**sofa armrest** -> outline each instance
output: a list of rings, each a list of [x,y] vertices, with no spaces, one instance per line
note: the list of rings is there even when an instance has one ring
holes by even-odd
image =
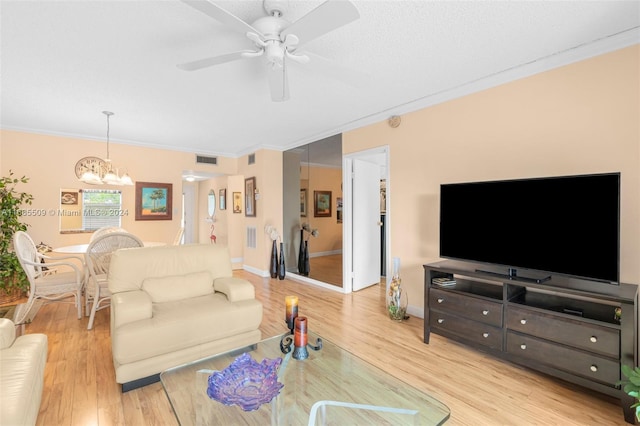
[[[6,318],[0,318],[0,349],[5,349],[11,346],[14,341],[16,336],[15,325],[12,321]]]
[[[230,277],[215,278],[213,284],[214,290],[225,294],[230,302],[245,300],[255,299],[255,288],[250,282],[242,278]]]
[[[136,291],[130,291],[113,294],[111,299],[112,321],[112,327],[117,328],[125,324],[152,317],[152,301],[148,294],[141,290]]]

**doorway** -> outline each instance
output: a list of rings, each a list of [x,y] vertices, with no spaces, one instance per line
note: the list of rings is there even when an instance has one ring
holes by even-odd
[[[390,239],[390,187],[388,146],[351,153],[343,157],[343,185],[345,190],[344,207],[346,213],[344,218],[343,253],[343,287],[346,294],[380,282],[383,271],[388,270]],[[368,195],[366,201],[361,197],[365,191]],[[359,170],[359,166],[365,165],[366,171]],[[360,211],[362,206],[366,206],[367,212]],[[367,221],[364,225],[358,222]]]
[[[192,243],[197,241],[195,234],[196,230],[195,225],[197,220],[196,217],[196,187],[193,185],[185,185],[183,182],[182,195],[181,227],[184,229],[183,238],[183,243],[186,244]]]

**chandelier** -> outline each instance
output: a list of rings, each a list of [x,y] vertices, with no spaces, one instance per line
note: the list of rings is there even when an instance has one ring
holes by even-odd
[[[107,121],[107,156],[104,160],[98,157],[85,157],[79,160],[76,164],[75,172],[79,180],[85,183],[95,185],[99,185],[103,184],[124,186],[125,185],[133,185],[132,179],[126,172],[121,176],[118,175],[118,171],[113,168],[111,161],[109,152],[110,134],[110,117],[115,113],[108,111],[101,111],[105,114]]]

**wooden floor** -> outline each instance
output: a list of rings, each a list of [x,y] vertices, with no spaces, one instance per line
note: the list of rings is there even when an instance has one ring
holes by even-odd
[[[300,297],[300,314],[308,317],[309,328],[356,355],[437,398],[451,409],[451,418],[447,424],[462,425],[624,425],[622,412],[617,402],[603,396],[487,356],[439,336],[432,336],[430,345],[425,345],[422,340],[423,330],[421,319],[414,318],[402,323],[393,322],[386,315],[380,285],[348,295],[288,280],[264,279],[239,270],[236,275],[251,280],[264,307],[264,316],[261,328],[264,338],[285,332],[284,313],[284,296],[291,294]],[[116,382],[111,356],[108,308],[97,313],[94,330],[86,330],[87,319],[77,320],[72,305],[50,304],[41,308],[33,323],[27,326],[26,333],[47,333],[49,340],[49,349],[45,375],[45,387],[37,425],[176,425],[175,419],[160,383],[122,394]]]
[[[342,254],[313,257],[310,258],[310,269],[309,278],[310,278],[340,287],[342,287],[343,275]]]

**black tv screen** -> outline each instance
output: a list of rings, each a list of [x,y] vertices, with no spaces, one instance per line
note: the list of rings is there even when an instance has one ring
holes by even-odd
[[[440,257],[498,265],[510,275],[518,268],[529,269],[613,283],[619,284],[619,243],[620,173],[601,174],[465,183],[442,184],[440,208]]]

